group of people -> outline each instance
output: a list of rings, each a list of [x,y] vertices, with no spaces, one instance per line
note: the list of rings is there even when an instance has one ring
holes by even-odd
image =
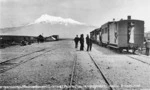
[[[75,44],[75,48],[78,48],[78,42],[80,42],[80,51],[83,51],[84,49],[84,36],[85,35],[81,34],[79,39],[78,35],[76,35],[76,37],[74,39]],[[92,41],[90,37],[88,36],[90,35],[87,35],[86,40],[87,47],[87,51],[91,51],[92,47]]]

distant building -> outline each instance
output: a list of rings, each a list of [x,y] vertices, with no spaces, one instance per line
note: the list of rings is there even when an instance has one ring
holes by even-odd
[[[59,40],[59,35],[52,35],[52,37],[53,37],[57,40]]]
[[[45,41],[55,41],[56,39],[54,37],[50,36],[48,37],[47,38],[46,36]]]

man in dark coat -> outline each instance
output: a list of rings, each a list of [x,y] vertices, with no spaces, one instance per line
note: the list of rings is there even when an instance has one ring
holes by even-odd
[[[76,37],[74,39],[75,44],[75,48],[78,48],[78,44],[79,38],[77,34]]]
[[[89,51],[91,51],[92,47],[92,41],[90,37],[89,39],[89,35],[87,35],[86,40],[87,47],[87,51],[91,50]]]
[[[90,37],[89,42],[89,46],[91,52],[92,49],[92,39]]]
[[[89,38],[90,40],[89,35],[87,35],[86,40],[87,47],[87,51],[89,51]]]
[[[146,40],[145,46],[146,48],[146,55],[149,56],[150,44],[150,40]]]
[[[80,50],[83,51],[84,49],[84,36],[85,35],[81,34],[80,38],[80,42],[81,46],[80,44]]]

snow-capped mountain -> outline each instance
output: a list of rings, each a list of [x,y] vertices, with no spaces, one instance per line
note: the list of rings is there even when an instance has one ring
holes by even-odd
[[[60,17],[52,16],[45,14],[43,15],[39,18],[34,21],[34,22],[29,24],[29,25],[32,24],[45,23],[58,24],[66,24],[64,25],[72,24],[85,25],[85,24],[74,20],[70,18],[64,18]]]
[[[17,35],[34,36],[38,36],[39,34],[43,34],[44,36],[59,35],[61,39],[62,38],[73,38],[77,35],[83,34],[87,34],[88,33],[89,35],[89,32],[96,28],[96,27],[88,25],[84,23],[79,22],[75,20],[68,18],[65,19],[65,18],[60,17],[52,16],[45,14],[44,15],[40,15],[42,16],[40,17],[31,23],[30,24],[18,27],[12,27],[8,28],[0,29],[0,35]]]

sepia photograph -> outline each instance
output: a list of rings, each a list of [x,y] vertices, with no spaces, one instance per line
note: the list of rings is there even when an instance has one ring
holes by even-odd
[[[150,90],[150,0],[0,0],[0,90]]]

